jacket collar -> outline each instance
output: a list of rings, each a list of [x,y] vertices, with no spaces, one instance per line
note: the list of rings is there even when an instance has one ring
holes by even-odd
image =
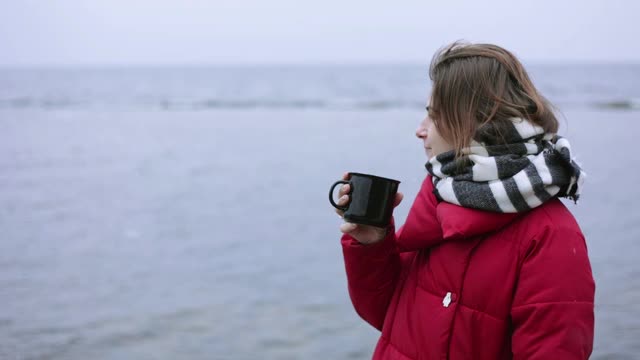
[[[433,192],[434,188],[431,175],[425,179],[408,215],[404,226],[400,229],[396,241],[399,251],[414,251],[435,246],[447,241],[461,240],[483,235],[501,229],[522,214],[519,213],[498,213],[462,207],[451,203],[439,202]]]

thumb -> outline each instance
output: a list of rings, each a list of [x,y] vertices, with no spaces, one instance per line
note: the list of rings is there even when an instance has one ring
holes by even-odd
[[[358,228],[358,224],[346,222],[340,225],[340,231],[346,234],[348,234],[352,232]]]
[[[396,207],[400,204],[404,197],[403,193],[399,192],[397,192],[394,201],[394,207]]]

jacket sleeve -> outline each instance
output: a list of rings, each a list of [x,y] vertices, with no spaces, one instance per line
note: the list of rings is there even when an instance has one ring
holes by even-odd
[[[511,309],[511,315],[513,324],[512,347],[515,359],[588,359],[592,351],[594,327],[594,300],[595,284],[593,279],[584,238],[581,233],[571,228],[546,228],[530,242],[524,245],[522,263]]]
[[[347,234],[343,235],[341,239],[348,283],[349,294],[356,312],[366,321],[378,330],[382,330],[385,316],[396,286],[400,271],[400,257],[395,247],[395,229],[392,225],[385,239],[380,242],[369,245],[363,245]]]

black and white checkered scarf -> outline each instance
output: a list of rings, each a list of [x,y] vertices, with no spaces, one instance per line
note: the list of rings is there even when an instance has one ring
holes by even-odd
[[[567,197],[577,202],[585,175],[573,158],[568,140],[554,134],[546,134],[542,128],[522,119],[513,119],[507,122],[485,125],[478,130],[474,139],[468,148],[463,149],[461,158],[455,159],[454,151],[445,152],[430,159],[426,166],[428,172],[432,175],[435,188],[434,193],[440,200],[466,207],[505,213],[523,212],[539,206],[553,197]]]

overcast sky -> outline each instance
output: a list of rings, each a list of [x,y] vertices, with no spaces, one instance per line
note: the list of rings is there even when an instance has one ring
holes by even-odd
[[[457,39],[496,43],[513,51],[526,62],[640,62],[640,1],[603,0],[469,1],[400,0],[396,1],[326,0],[306,1],[294,0],[0,0],[0,66],[77,65],[257,64],[392,63],[404,62],[425,63],[440,46]]]

